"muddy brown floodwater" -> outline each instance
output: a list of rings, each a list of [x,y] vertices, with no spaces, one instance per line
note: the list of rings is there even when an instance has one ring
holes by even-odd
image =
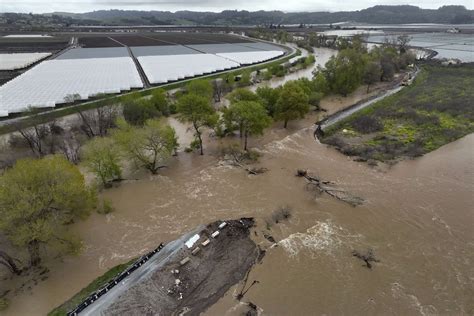
[[[276,240],[276,246],[260,238],[260,246],[268,251],[262,262],[252,268],[248,281],[260,281],[250,289],[242,301],[255,303],[264,315],[356,315],[457,315],[474,313],[474,151],[474,133],[415,160],[402,161],[389,168],[372,168],[363,163],[356,162],[313,139],[315,116],[306,120],[292,123],[288,132],[276,126],[264,138],[251,141],[263,153],[259,165],[270,170],[264,174],[250,177],[244,170],[218,162],[217,148],[209,149],[206,156],[180,153],[167,170],[163,169],[160,175],[126,183],[105,191],[102,195],[112,201],[116,211],[106,216],[94,214],[86,221],[74,225],[73,230],[82,236],[85,248],[81,255],[50,264],[51,277],[35,286],[31,294],[26,292],[16,297],[4,315],[43,315],[67,299],[109,268],[137,256],[198,226],[220,219],[256,217],[258,235],[266,230],[265,221],[277,207],[289,205],[293,212],[289,221],[272,226],[269,232]],[[324,179],[335,181],[337,186],[365,199],[365,203],[355,208],[324,195],[317,196],[305,189],[305,180],[294,176],[297,168],[304,168]],[[213,306],[207,311],[205,315],[239,315],[248,308],[233,297],[242,287],[238,285],[233,287]],[[370,270],[362,266],[362,262],[351,255],[352,250],[364,250],[371,247],[380,261]],[[325,105],[335,111],[345,102],[336,99]]]

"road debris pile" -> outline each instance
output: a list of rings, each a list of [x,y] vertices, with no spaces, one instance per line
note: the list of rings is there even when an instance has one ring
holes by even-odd
[[[189,315],[198,315],[222,297],[230,287],[242,280],[258,258],[259,252],[258,248],[250,237],[250,229],[254,224],[253,219],[244,218],[240,220],[222,221],[215,222],[207,226],[201,231],[191,237],[166,263],[155,268],[156,270],[150,276],[129,288],[121,295],[106,309],[101,314],[106,315],[142,315],[146,314],[167,315],[185,313]]]

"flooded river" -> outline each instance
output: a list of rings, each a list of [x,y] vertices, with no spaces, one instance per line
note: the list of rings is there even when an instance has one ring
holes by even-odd
[[[215,220],[248,216],[255,217],[257,221],[255,238],[267,252],[262,263],[255,266],[249,276],[249,281],[259,281],[245,296],[242,301],[255,303],[264,315],[355,315],[447,315],[472,314],[474,310],[474,234],[472,228],[474,221],[474,133],[415,160],[403,161],[390,168],[372,168],[363,163],[355,162],[314,139],[312,122],[317,120],[316,114],[307,119],[291,123],[288,131],[277,125],[262,138],[250,141],[252,146],[257,146],[262,154],[259,165],[270,170],[264,174],[251,177],[241,169],[228,166],[219,161],[217,139],[213,141],[205,156],[181,153],[160,175],[123,183],[119,187],[106,190],[102,195],[111,200],[116,210],[107,216],[94,214],[87,220],[72,227],[84,240],[84,251],[77,257],[66,257],[63,262],[50,263],[52,272],[49,279],[15,298],[5,315],[42,315],[61,303],[111,267],[137,256],[198,226]],[[341,188],[366,199],[364,204],[355,208],[325,195],[318,195],[305,189],[305,180],[294,176],[297,168],[307,169],[323,179],[332,180]],[[239,315],[244,306],[232,297],[242,286],[235,286],[215,305],[207,311],[206,315]],[[352,249],[363,250],[371,247],[380,261],[372,271],[362,266],[362,262],[351,255]],[[282,206],[290,206],[293,215],[288,222],[271,226],[268,232],[265,222],[274,210]],[[335,99],[323,103],[333,112],[344,103]],[[269,233],[277,240],[277,247],[262,238],[262,230]],[[180,131],[186,135],[186,127]]]

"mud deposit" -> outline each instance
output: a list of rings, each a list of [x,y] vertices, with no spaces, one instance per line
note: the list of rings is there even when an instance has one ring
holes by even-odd
[[[179,314],[184,312],[188,315],[198,315],[223,296],[230,287],[243,279],[257,259],[259,254],[257,246],[249,237],[249,228],[254,224],[252,219],[230,221],[222,230],[218,228],[218,222],[209,225],[202,231],[198,233],[200,237],[190,249],[185,244],[176,252],[168,258],[166,263],[141,280],[117,297],[112,304],[102,311],[101,315],[166,315]],[[214,238],[211,233],[219,230],[220,234]],[[184,264],[179,263],[189,257],[190,261]],[[200,251],[193,255],[191,252],[199,247]],[[205,246],[201,245],[206,240],[211,241]],[[107,301],[107,295],[103,298]]]

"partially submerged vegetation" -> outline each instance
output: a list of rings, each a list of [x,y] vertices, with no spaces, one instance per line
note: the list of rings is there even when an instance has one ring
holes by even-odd
[[[472,101],[474,97],[474,90],[468,87],[474,86],[474,65],[465,65],[458,67],[444,67],[436,65],[426,65],[413,85],[368,107],[327,129],[322,141],[327,144],[334,146],[343,153],[350,156],[358,156],[365,160],[370,159],[384,161],[393,160],[402,157],[417,157],[438,148],[443,145],[474,132],[474,107]]]

